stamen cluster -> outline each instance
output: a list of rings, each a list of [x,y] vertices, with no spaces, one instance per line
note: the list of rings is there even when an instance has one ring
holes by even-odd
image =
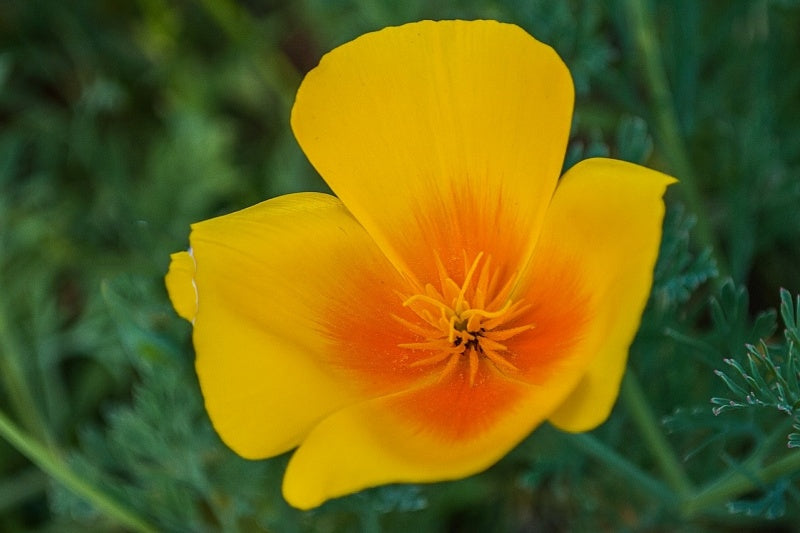
[[[459,285],[450,276],[439,257],[436,258],[440,284],[438,289],[431,284],[426,284],[423,292],[404,298],[403,305],[409,308],[421,319],[421,323],[415,323],[396,317],[413,333],[425,340],[400,344],[402,348],[432,352],[432,355],[413,361],[411,367],[432,366],[441,366],[439,379],[442,380],[451,375],[460,367],[465,366],[470,385],[474,385],[482,363],[489,363],[500,372],[511,376],[519,370],[510,360],[514,356],[503,342],[523,332],[534,328],[533,324],[511,327],[506,325],[520,316],[528,307],[520,300],[512,302],[510,295],[516,275],[511,276],[500,286],[500,270],[492,271],[491,256],[485,257],[481,251],[470,263],[464,255],[465,272],[463,282]]]

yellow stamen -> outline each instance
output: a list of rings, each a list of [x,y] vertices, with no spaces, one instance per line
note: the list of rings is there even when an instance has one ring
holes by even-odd
[[[448,339],[450,343],[455,343],[455,337],[456,331],[455,324],[457,317],[454,313],[450,318],[449,322],[448,335]]]
[[[470,386],[474,386],[476,376],[477,376],[479,365],[479,361],[478,354],[475,349],[470,349],[468,357],[469,357],[469,382]]]
[[[403,305],[415,313],[424,323],[418,324],[395,317],[402,324],[423,340],[399,344],[401,348],[431,353],[410,363],[410,367],[437,366],[442,365],[439,377],[440,381],[460,375],[472,386],[477,383],[484,364],[490,364],[502,374],[509,375],[519,371],[508,359],[515,356],[504,342],[534,328],[533,324],[508,327],[510,322],[523,315],[531,305],[509,299],[516,282],[516,273],[505,280],[500,270],[491,270],[491,257],[479,252],[471,261],[464,251],[464,281],[459,284],[447,273],[445,265],[437,253],[434,257],[439,280],[439,288],[427,283],[420,292],[410,296],[402,295]],[[461,364],[463,371],[455,373]]]
[[[407,299],[403,302],[403,306],[410,307],[414,303],[418,301],[424,302],[444,311],[450,310],[447,306],[439,300],[435,298],[425,294],[415,294]]]
[[[511,363],[503,356],[490,350],[485,350],[483,355],[493,363],[498,370],[513,373],[518,372],[518,368]]]
[[[461,314],[465,317],[479,316],[484,319],[489,319],[501,317],[507,313],[509,309],[512,305],[509,300],[501,309],[493,312],[486,311],[482,309],[470,309]]]
[[[399,347],[417,350],[439,350],[441,349],[446,350],[450,348],[452,343],[449,342],[445,339],[434,339],[434,340],[412,343],[406,343],[398,344]]]
[[[444,381],[448,377],[453,374],[460,360],[460,354],[452,354],[449,359],[442,372],[439,378],[439,381]]]
[[[435,355],[424,359],[418,360],[414,362],[409,365],[411,367],[415,367],[426,366],[440,363],[449,357],[454,354],[444,351]]]
[[[395,315],[391,315],[392,318],[397,321],[407,329],[412,332],[421,337],[426,338],[430,338],[438,334],[438,330],[431,328],[427,328],[411,322]]]
[[[474,303],[477,308],[484,308],[486,301],[486,297],[489,285],[489,275],[492,256],[488,255],[481,269],[481,270],[475,290],[475,301]]]
[[[503,352],[507,350],[506,346],[495,341],[486,336],[482,336],[480,343],[481,348],[485,351],[487,350],[491,350],[499,352]]]
[[[470,284],[472,278],[481,258],[482,258],[484,252],[480,252],[476,257],[468,271],[466,275],[460,291],[458,297],[458,299],[455,305],[455,309],[460,312],[461,306],[463,302],[466,291]]]
[[[534,325],[525,325],[523,326],[506,329],[495,329],[484,333],[484,337],[490,339],[497,341],[501,341],[506,340],[523,332],[528,330],[533,329]]]

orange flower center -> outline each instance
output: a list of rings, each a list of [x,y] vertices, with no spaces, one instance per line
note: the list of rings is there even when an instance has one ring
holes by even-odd
[[[448,274],[440,258],[436,258],[440,284],[439,289],[428,283],[421,292],[403,298],[403,305],[411,310],[422,320],[417,324],[398,317],[394,317],[423,340],[416,342],[398,344],[401,348],[431,352],[430,356],[425,356],[410,363],[410,367],[437,367],[440,373],[439,379],[443,380],[462,369],[468,377],[470,385],[474,385],[482,364],[489,364],[502,374],[513,375],[519,371],[512,361],[515,356],[503,342],[517,335],[533,328],[533,324],[510,326],[512,322],[529,308],[522,300],[512,302],[509,297],[517,275],[512,275],[503,283],[498,269],[492,270],[491,256],[485,257],[481,251],[470,264],[464,254],[465,273],[463,282],[459,285]]]

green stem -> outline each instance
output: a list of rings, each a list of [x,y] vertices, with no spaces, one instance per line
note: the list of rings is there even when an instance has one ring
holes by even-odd
[[[643,471],[634,464],[589,434],[584,433],[571,435],[568,441],[585,453],[594,457],[633,483],[636,487],[648,492],[668,504],[677,505],[678,499],[673,491],[668,487]]]
[[[794,451],[788,455],[766,466],[756,469],[743,468],[725,475],[723,479],[714,482],[699,491],[690,498],[686,499],[682,510],[688,518],[709,508],[726,503],[741,495],[758,488],[779,478],[796,473],[800,470],[800,452]]]
[[[764,485],[782,476],[791,475],[800,471],[800,452],[796,451],[766,466],[761,466],[762,461],[777,445],[786,439],[787,432],[791,426],[792,419],[778,426],[765,438],[751,455],[749,459],[735,469],[727,471],[719,478],[707,484],[693,495],[685,499],[682,508],[685,516],[690,517],[730,501],[743,494]]]
[[[689,159],[684,141],[682,137],[659,47],[656,27],[645,0],[622,0],[633,35],[654,109],[656,132],[664,153],[674,173],[681,182],[680,189],[691,211],[697,215],[696,235],[702,247],[711,247],[723,280],[728,270],[727,265],[721,261],[717,240],[705,215],[706,211],[695,173]]]
[[[669,484],[681,497],[685,497],[693,491],[692,485],[683,468],[666,439],[644,395],[638,380],[632,370],[628,369],[621,387],[621,398],[628,409],[634,422],[640,433],[647,449],[652,453],[662,473]]]
[[[136,531],[145,532],[154,532],[157,530],[132,511],[110,497],[101,490],[82,478],[68,467],[62,459],[27,435],[10,420],[4,413],[0,412],[0,436],[6,440],[20,452],[45,472],[70,490],[85,499],[107,515],[126,527]]]
[[[28,385],[24,370],[21,364],[23,353],[18,339],[10,327],[5,305],[0,299],[0,376],[2,376],[2,383],[17,419],[26,421],[26,428],[51,447],[55,445],[52,438]]]

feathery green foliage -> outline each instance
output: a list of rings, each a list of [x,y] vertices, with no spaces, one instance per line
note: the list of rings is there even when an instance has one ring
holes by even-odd
[[[529,530],[694,531],[791,530],[800,519],[800,298],[800,139],[800,3],[793,1],[711,2],[484,0],[449,2],[362,0],[245,1],[209,0],[119,2],[19,0],[0,5],[0,531],[514,531]],[[569,67],[576,85],[576,109],[565,168],[586,157],[607,154],[674,174],[681,182],[670,190],[662,245],[651,298],[631,353],[629,373],[611,419],[591,434],[568,435],[544,426],[489,471],[457,482],[383,487],[336,500],[308,513],[289,508],[279,493],[286,456],[260,462],[237,458],[216,436],[204,411],[193,366],[189,326],[174,315],[162,284],[170,253],[185,247],[189,224],[291,191],[326,189],[297,146],[287,124],[296,86],[324,52],[367,31],[427,18],[492,18],[515,23],[557,50]],[[779,304],[784,334],[776,337],[776,313],[765,310]]]

